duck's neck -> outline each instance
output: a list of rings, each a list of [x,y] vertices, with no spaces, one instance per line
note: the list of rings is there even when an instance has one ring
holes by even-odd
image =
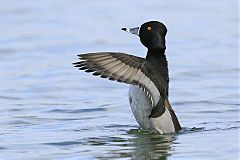
[[[158,49],[152,50],[154,49],[149,49],[147,53],[146,59],[155,67],[159,74],[160,73],[163,77],[164,79],[167,83],[168,85],[169,81],[168,66],[168,64],[165,53],[165,49]]]

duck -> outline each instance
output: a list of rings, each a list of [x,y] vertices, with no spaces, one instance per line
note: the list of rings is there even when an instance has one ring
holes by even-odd
[[[174,111],[169,100],[169,78],[168,63],[165,52],[166,50],[166,41],[167,27],[162,22],[156,21],[149,21],[144,23],[140,27],[128,28],[122,28],[122,30],[133,34],[139,37],[140,41],[147,49],[146,57],[144,58],[129,54],[120,52],[96,52],[80,54],[78,56],[79,60],[73,63],[74,66],[88,73],[92,73],[92,75],[111,80],[124,83],[129,85],[129,101],[132,112],[141,129],[148,130],[162,134],[173,133],[179,132],[182,128]]]

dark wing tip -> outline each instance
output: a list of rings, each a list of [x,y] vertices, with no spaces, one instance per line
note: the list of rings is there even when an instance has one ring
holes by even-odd
[[[101,73],[96,71],[97,72],[95,72],[91,75],[97,76],[101,75]]]
[[[89,68],[86,66],[82,66],[84,67],[79,67],[79,70],[87,70]],[[76,66],[75,65],[75,67],[76,67]]]
[[[103,74],[99,77],[104,78],[108,78],[108,76]]]
[[[108,79],[112,81],[113,81],[117,80],[113,77],[109,77]]]
[[[117,79],[117,82],[123,83],[123,80],[121,79]]]
[[[96,70],[90,69],[86,69],[85,72],[89,73],[90,72],[94,72]]]
[[[84,61],[79,61],[71,63],[75,66],[73,67],[81,67],[85,65]]]
[[[83,60],[87,58],[88,54],[78,54],[80,55],[76,55],[78,56],[80,60]]]

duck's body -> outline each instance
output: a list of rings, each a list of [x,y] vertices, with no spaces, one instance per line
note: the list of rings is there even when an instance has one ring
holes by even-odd
[[[169,112],[167,108],[164,113],[159,117],[155,118],[150,118],[149,120],[148,116],[151,112],[152,111],[152,107],[147,95],[143,90],[144,89],[137,87],[139,86],[130,85],[129,90],[129,102],[133,113],[136,120],[142,129],[151,130],[156,131],[162,134],[165,133],[172,133],[176,132],[176,131],[173,124],[170,112]]]
[[[74,63],[76,67],[87,72],[94,72],[93,75],[100,75],[100,77],[130,84],[129,93],[129,100],[132,111],[137,121],[142,129],[148,129],[162,133],[172,133],[181,130],[181,127],[175,114],[169,102],[168,97],[169,76],[168,75],[168,66],[165,54],[165,36],[167,31],[166,27],[162,23],[155,21],[150,21],[142,25],[140,29],[138,28],[129,29],[123,28],[123,30],[139,35],[142,44],[148,48],[147,57],[143,58],[123,53],[109,52],[91,53],[78,55],[81,61]]]

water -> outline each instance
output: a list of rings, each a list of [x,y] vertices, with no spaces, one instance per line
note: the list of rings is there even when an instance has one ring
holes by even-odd
[[[0,127],[0,159],[7,160],[22,160],[29,159],[33,160],[98,159],[166,159],[170,160],[181,159],[215,159],[234,160],[239,158],[239,99],[238,32],[237,1],[197,1],[185,0],[180,2],[176,0],[172,1],[112,1],[108,0],[102,1],[93,0],[85,1],[64,0],[42,1],[0,1],[0,77]],[[148,20],[154,19],[162,21],[168,26],[167,43],[167,55],[170,71],[170,100],[184,129],[180,134],[158,135],[139,130],[128,103],[128,86],[98,78],[77,70],[71,63],[77,60],[76,54],[80,53],[100,51],[121,51],[144,57],[146,50],[139,42],[137,37],[121,31],[121,27],[135,27]]]

